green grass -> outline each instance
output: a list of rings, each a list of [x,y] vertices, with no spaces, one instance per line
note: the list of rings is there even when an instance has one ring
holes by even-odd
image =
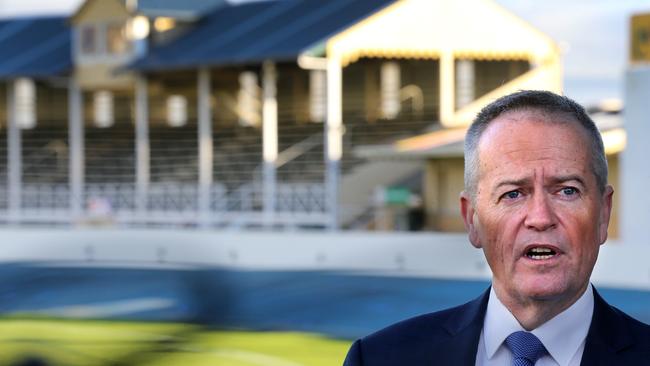
[[[307,365],[312,366],[341,365],[350,341],[332,339],[310,333],[279,332],[217,331],[186,324],[73,320],[0,318],[0,365],[11,365],[29,356],[45,359],[49,365],[81,366],[96,365],[136,365],[159,366],[186,365],[263,366],[294,366]]]

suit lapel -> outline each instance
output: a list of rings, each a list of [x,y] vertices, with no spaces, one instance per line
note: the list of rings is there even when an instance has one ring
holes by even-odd
[[[633,342],[626,327],[626,322],[616,310],[606,303],[594,288],[594,311],[591,324],[586,339],[581,365],[614,365],[618,364],[616,356],[617,353],[627,347]]]
[[[449,335],[448,339],[440,340],[434,352],[434,365],[455,365],[471,366],[475,365],[479,339],[483,324],[488,302],[490,289],[488,288],[481,296],[473,301],[462,306],[454,313],[444,325]],[[587,335],[581,365],[597,365],[608,366],[620,364],[620,359],[616,354],[633,344],[627,324],[619,312],[606,303],[594,288],[594,311],[591,324]]]
[[[471,302],[464,305],[448,319],[444,326],[449,334],[449,338],[439,343],[439,348],[436,357],[437,361],[436,365],[453,365],[474,366],[476,361],[476,356],[480,334],[482,329],[490,291],[489,287],[480,297]]]

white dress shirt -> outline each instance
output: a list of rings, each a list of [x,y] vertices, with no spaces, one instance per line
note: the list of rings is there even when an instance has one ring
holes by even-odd
[[[584,294],[572,305],[564,311],[532,331],[544,345],[548,351],[548,354],[539,359],[534,366],[579,366],[585,346],[585,341],[591,322],[594,304],[593,291],[590,283]],[[483,327],[478,344],[476,366],[497,366],[512,365],[512,354],[503,341],[512,333],[525,330],[497,297],[493,287],[490,293]]]

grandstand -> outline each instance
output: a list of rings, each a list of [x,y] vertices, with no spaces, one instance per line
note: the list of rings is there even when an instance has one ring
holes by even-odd
[[[301,0],[254,2],[235,5],[220,1],[196,9],[193,4],[88,0],[70,17],[10,19],[0,22],[0,73],[3,100],[0,117],[8,147],[2,150],[2,177],[8,183],[0,200],[0,218],[8,223],[73,225],[95,223],[135,226],[179,225],[224,227],[371,228],[382,203],[377,201],[378,192],[390,186],[407,186],[415,196],[428,192],[421,184],[424,161],[393,159],[379,161],[357,153],[361,149],[393,145],[411,137],[466,126],[472,114],[492,98],[515,88],[559,88],[559,56],[553,42],[489,1],[469,0],[474,7],[494,16],[472,19],[458,3],[441,12],[444,1],[403,0],[314,2]],[[459,26],[465,36],[447,41],[425,36],[450,31]],[[19,45],[29,41],[36,46],[29,52]],[[441,21],[442,17],[457,17],[453,25]],[[434,19],[416,14],[432,14]]]
[[[478,109],[494,98],[517,89],[561,90],[559,52],[555,43],[490,0],[286,0],[232,5],[223,0],[108,1],[87,0],[71,17],[0,19],[0,140],[0,197],[0,224],[6,244],[0,252],[0,364],[19,362],[30,356],[66,365],[115,364],[340,365],[351,340],[406,317],[463,303],[485,288],[492,276],[481,252],[471,248],[458,222],[457,197],[462,185],[462,141],[466,126]],[[638,233],[635,238],[613,236],[603,248],[592,281],[612,303],[643,321],[649,321],[648,247],[627,244],[646,241],[647,205],[635,194],[627,198],[638,207],[626,219]],[[621,130],[620,108],[612,113],[592,110],[606,141],[610,170],[616,179],[621,144],[607,142]],[[363,232],[357,230],[413,230],[406,219],[419,209],[424,211],[418,227],[435,233]],[[645,185],[645,153],[628,161],[636,178],[626,181]],[[637,96],[637,129],[647,131],[645,121],[648,92]],[[631,136],[639,149],[647,133]],[[150,31],[138,34],[145,19]]]

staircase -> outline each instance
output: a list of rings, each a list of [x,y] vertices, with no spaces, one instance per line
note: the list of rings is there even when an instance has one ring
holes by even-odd
[[[418,173],[422,170],[422,163],[419,161],[407,160],[393,160],[389,161],[369,161],[354,168],[349,172],[343,175],[341,181],[339,202],[341,207],[340,214],[340,222],[343,227],[349,227],[358,217],[363,215],[374,206],[374,198],[375,192],[378,187],[384,187],[396,184],[402,181],[406,178]]]

